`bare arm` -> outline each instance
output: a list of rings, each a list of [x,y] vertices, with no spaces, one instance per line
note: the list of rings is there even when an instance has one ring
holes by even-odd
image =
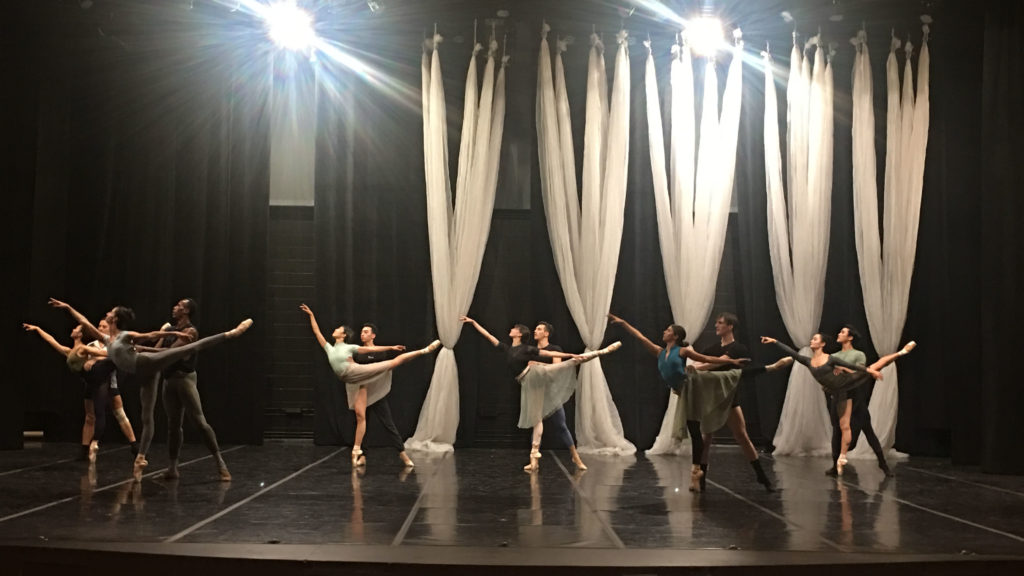
[[[640,341],[644,348],[650,353],[655,356],[657,356],[663,351],[662,347],[655,344],[642,334],[641,332],[624,320],[618,317],[613,314],[609,313],[608,317],[612,324],[620,325],[631,335],[635,338]]]
[[[68,304],[53,298],[49,298],[49,304],[55,308],[67,310],[72,317],[82,326],[85,337],[105,341],[105,336],[83,315]]]
[[[327,344],[326,340],[320,330],[314,315],[310,308],[306,304],[301,304],[299,309],[308,315],[312,330],[320,346],[323,347]]]
[[[72,349],[57,342],[55,338],[37,326],[25,323],[22,325],[26,331],[32,332],[34,331],[56,351],[60,354],[66,357]]]
[[[721,365],[725,364],[734,365],[741,365],[750,359],[734,359],[726,356],[718,357],[709,356],[701,354],[690,348],[680,348],[679,353],[681,357],[691,359],[704,364]]]
[[[784,354],[792,357],[795,361],[800,363],[809,368],[811,368],[811,358],[800,354],[795,350],[771,337],[761,336],[761,343],[773,344],[778,348],[783,351]]]
[[[548,357],[553,359],[553,363],[557,363],[564,359],[568,359],[577,358],[580,356],[575,354],[562,352],[543,350],[538,350],[540,356]]]
[[[467,316],[464,316],[459,319],[464,323],[468,323],[472,325],[480,334],[490,341],[493,346],[497,346],[499,344],[499,340],[474,320]]]
[[[128,331],[127,333],[129,337],[136,341],[150,341],[171,336],[177,337],[180,341],[191,342],[193,339],[193,335],[186,331],[181,332],[177,331],[160,331],[144,332],[144,333]]]
[[[394,351],[403,351],[407,348],[403,345],[381,346],[359,346],[355,352],[366,354],[365,353],[381,352]]]

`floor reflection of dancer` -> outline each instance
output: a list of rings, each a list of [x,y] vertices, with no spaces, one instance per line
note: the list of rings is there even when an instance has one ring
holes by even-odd
[[[533,430],[529,465],[524,466],[524,470],[532,472],[539,468],[540,450],[544,419],[561,409],[563,405],[574,393],[576,385],[576,366],[617,349],[622,345],[618,341],[603,349],[578,355],[547,349],[543,350],[525,343],[531,331],[525,325],[517,324],[510,329],[511,345],[501,342],[473,319],[463,315],[459,320],[470,324],[494,346],[500,348],[505,354],[507,364],[513,376],[521,386],[520,416],[518,427]],[[543,358],[570,360],[556,364],[545,364]],[[582,470],[582,463],[577,453],[573,462]]]
[[[715,332],[720,341],[705,348],[700,352],[707,356],[737,359],[750,358],[750,351],[746,346],[735,340],[735,331],[739,325],[739,318],[734,314],[727,311],[718,315],[715,322]],[[731,432],[736,443],[750,462],[758,460],[758,454],[747,432],[744,414],[737,394],[733,399],[726,423]],[[708,471],[709,456],[713,440],[713,433],[703,434],[703,449],[700,465],[702,472],[700,483],[701,492],[705,489]],[[714,371],[730,369],[730,365],[697,363],[695,369]]]
[[[166,331],[157,331],[142,333],[125,330],[135,318],[134,310],[123,306],[117,306],[108,313],[106,320],[109,325],[109,335],[103,335],[81,314],[68,304],[51,298],[50,305],[67,310],[82,326],[85,332],[106,342],[108,347],[108,355],[121,373],[134,374],[139,378],[143,425],[139,452],[133,466],[133,477],[136,482],[141,481],[144,468],[148,465],[146,457],[154,432],[154,412],[161,371],[198,351],[206,349],[241,335],[253,325],[252,319],[245,319],[234,329],[174,348],[155,351],[138,351],[133,342],[173,336],[187,340],[191,337],[184,332]]]
[[[850,422],[853,403],[849,392],[866,383],[872,378],[881,379],[880,369],[911,351],[917,345],[911,341],[901,351],[883,357],[867,368],[849,363],[824,352],[825,346],[829,339],[818,332],[812,336],[809,346],[812,351],[812,357],[801,355],[795,350],[771,337],[761,336],[761,342],[773,344],[796,361],[807,367],[813,377],[830,397],[832,406],[830,410],[838,414],[838,422],[841,432],[841,442],[839,454],[836,460],[837,475],[842,475],[844,467],[847,463],[847,452],[851,437]],[[884,460],[884,454],[880,454],[879,465],[887,474],[889,469]]]
[[[373,414],[387,432],[392,445],[398,452],[401,459],[407,468],[412,468],[414,464],[405,451],[404,441],[394,422],[387,396],[385,396],[371,404],[367,404],[362,418],[365,431],[365,416]],[[371,351],[357,352],[351,358],[358,364],[371,364],[386,361],[389,355],[390,349],[382,352],[375,351],[376,325],[372,323],[363,323],[359,335],[362,347]],[[360,393],[365,397],[367,392],[364,386]],[[360,416],[357,412],[357,431],[358,429]],[[392,378],[389,370],[387,378]]]
[[[166,480],[179,478],[178,462],[183,439],[183,425],[185,413],[189,415],[199,429],[205,444],[213,457],[218,470],[219,480],[229,482],[232,478],[221,454],[215,432],[205,418],[197,385],[196,363],[198,355],[194,353],[173,363],[162,371],[164,382],[163,397],[168,427],[168,445],[170,462],[163,476]],[[180,332],[189,336],[186,340],[174,336],[167,336],[158,343],[158,348],[169,349],[181,347],[190,341],[198,341],[198,331],[192,321],[198,311],[198,304],[192,298],[185,298],[176,303],[172,309],[173,326],[165,325],[164,329],[172,328],[176,332]]]
[[[566,424],[564,406],[559,406],[553,413],[543,419],[540,425],[542,432],[545,424],[550,428],[554,428],[556,434],[564,445],[569,449],[572,460],[578,470],[584,471],[588,468],[582,461],[578,452],[572,436]],[[550,343],[550,338],[554,330],[553,324],[542,320],[534,329],[533,334],[538,351],[565,352],[561,347]],[[553,357],[539,356],[538,362],[555,364],[560,363],[563,359]]]
[[[750,359],[746,358],[712,357],[698,353],[692,349],[686,341],[686,331],[682,326],[674,324],[667,326],[662,335],[663,346],[659,346],[648,339],[637,329],[619,317],[609,313],[611,322],[622,326],[643,345],[647,351],[658,358],[658,369],[662,378],[678,396],[676,415],[673,423],[674,435],[682,440],[690,436],[692,448],[691,483],[690,490],[697,492],[702,490],[701,480],[703,476],[701,461],[704,450],[703,434],[712,432],[725,425],[733,411],[733,401],[741,376],[780,369],[793,361],[781,361],[769,366],[749,366],[714,372],[698,371],[685,365],[687,359],[706,364],[739,366]],[[770,492],[774,489],[764,470],[751,444],[745,452],[759,482]]]
[[[109,392],[110,378],[114,371],[114,365],[108,358],[105,350],[84,344],[83,339],[83,329],[81,325],[75,326],[70,335],[73,341],[72,347],[63,346],[52,336],[38,326],[26,323],[22,325],[26,331],[36,333],[64,358],[70,371],[80,376],[84,384],[86,401],[86,424],[89,424],[89,411],[93,413],[92,424],[88,432],[89,436],[85,437],[86,433],[83,429],[83,442],[87,459],[91,462],[95,462],[99,442],[105,430],[107,401]]]
[[[848,450],[853,448],[858,434],[862,432],[876,456],[880,468],[888,476],[893,475],[885,460],[884,452],[873,428],[868,407],[869,401],[869,387],[863,385],[855,388],[848,393],[851,402],[850,419],[850,428],[851,434]],[[832,354],[835,358],[860,366],[867,366],[866,356],[863,352],[854,348],[854,342],[860,339],[860,333],[850,325],[846,325],[839,331],[836,341],[841,346],[841,350]],[[826,399],[833,428],[832,441],[832,466],[825,473],[830,476],[838,475],[837,462],[841,453],[842,433],[839,423],[840,415],[834,409],[834,404],[826,392]]]
[[[356,412],[357,422],[354,444],[352,450],[352,466],[360,466],[365,464],[365,458],[361,446],[366,427],[366,408],[385,397],[390,390],[391,380],[391,370],[417,357],[436,351],[441,345],[439,340],[432,341],[426,348],[401,354],[393,359],[371,364],[359,364],[352,361],[353,354],[357,353],[395,351],[405,351],[405,346],[359,346],[345,342],[352,333],[351,329],[345,326],[339,326],[332,333],[335,343],[331,344],[326,341],[310,308],[303,303],[299,307],[309,318],[313,333],[321,347],[325,350],[329,362],[336,376],[345,384],[349,408]],[[406,466],[414,465],[403,450],[400,454]]]

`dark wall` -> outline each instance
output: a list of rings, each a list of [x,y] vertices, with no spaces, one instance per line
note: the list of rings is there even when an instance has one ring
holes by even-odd
[[[265,384],[262,367],[267,183],[264,68],[267,47],[253,19],[201,1],[190,11],[171,2],[97,2],[92,12],[55,1],[17,4],[14,18],[5,19],[0,58],[7,81],[0,90],[5,192],[12,211],[5,267],[23,282],[6,282],[2,349],[18,370],[5,424],[44,414],[57,437],[73,439],[81,411],[77,389],[51,351],[18,333],[18,322],[30,318],[63,336],[71,324],[44,305],[47,295],[64,296],[93,317],[117,301],[135,305],[145,326],[158,326],[177,297],[193,294],[204,304],[203,330],[220,329],[251,313],[258,329],[244,340],[203,356],[201,382],[209,418],[224,437],[258,441]],[[1019,83],[999,81],[1013,71],[997,55],[1020,48],[998,40],[1020,28],[1011,2],[987,2],[988,20],[973,2],[932,4],[932,116],[917,262],[905,335],[922,346],[901,364],[899,448],[915,453],[950,454],[961,463],[1000,462],[999,439],[1020,428],[994,406],[1014,405],[1012,390],[996,384],[1009,379],[981,344],[998,332],[996,318],[1015,318],[1016,238],[1020,162],[981,152],[994,141],[1014,150],[997,119],[1021,96]],[[474,18],[487,19],[505,2],[390,2],[385,13],[325,13],[321,31],[383,72],[391,83],[379,85],[321,58],[315,218],[317,285],[314,307],[323,326],[377,322],[381,341],[420,346],[434,337],[423,181],[419,43],[435,21],[446,38],[441,48],[449,107],[451,159],[457,156],[462,93]],[[516,2],[512,16],[496,25],[512,56],[498,205],[505,209],[494,219],[472,313],[499,335],[514,321],[550,320],[559,327],[558,342],[570,350],[581,347],[554,274],[540,197],[533,112],[540,20],[577,39],[565,56],[577,151],[581,157],[587,37],[594,26],[610,43],[624,16],[603,2]],[[918,43],[920,2],[845,2],[846,20],[830,23],[832,2],[720,2],[724,19],[742,25],[752,58],[769,40],[784,65],[792,29],[777,13],[790,9],[802,30],[822,26],[827,39],[836,41],[836,145],[830,258],[823,325],[828,330],[848,321],[865,326],[853,238],[849,87],[853,50],[846,41],[864,22],[871,38],[878,109],[883,111],[883,63],[891,27]],[[749,345],[761,334],[785,335],[775,302],[767,249],[762,135],[763,73],[747,65],[736,178],[736,297]],[[647,333],[657,333],[670,318],[655,230],[642,82],[645,51],[638,42],[630,47],[633,84],[629,185],[622,248],[612,307]],[[458,347],[462,423],[457,441],[464,446],[493,436],[496,413],[511,392],[500,358],[469,331]],[[652,364],[633,343],[603,362],[628,437],[642,448],[654,441],[666,398]],[[413,432],[433,364],[423,360],[397,371],[391,401],[400,431]],[[333,421],[317,423],[318,440],[347,442],[353,425],[332,377],[324,361],[315,371],[319,400]],[[782,376],[762,380],[750,402],[763,437],[773,437],[786,387]],[[674,27],[640,10],[624,22],[637,40],[651,34],[660,71],[664,70]],[[988,360],[985,370],[951,355],[951,340],[964,358]],[[19,425],[13,425],[4,442],[17,445]],[[983,247],[1002,258],[978,259]],[[697,3],[672,3],[686,13]]]

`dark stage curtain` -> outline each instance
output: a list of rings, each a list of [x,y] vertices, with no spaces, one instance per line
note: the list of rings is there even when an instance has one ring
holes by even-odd
[[[131,2],[84,13],[77,5],[46,2],[26,7],[22,24],[41,33],[15,36],[20,55],[38,64],[4,89],[25,105],[3,138],[8,148],[26,146],[33,154],[14,154],[20,159],[9,194],[22,204],[18,225],[23,256],[14,263],[18,281],[4,307],[20,319],[36,322],[65,342],[72,326],[67,317],[45,305],[49,295],[67,300],[96,321],[115,303],[135,308],[138,329],[156,329],[170,317],[170,308],[179,298],[194,297],[199,303],[198,327],[205,336],[228,329],[250,315],[257,323],[243,339],[202,354],[198,371],[206,415],[224,442],[261,442],[264,375],[262,352],[268,189],[265,55],[245,41],[262,30],[210,6],[190,11],[158,2]],[[42,341],[20,334],[9,340],[14,323],[6,322],[4,348],[17,354],[11,385],[25,399],[19,409],[46,429],[48,439],[78,439],[82,415],[81,385]],[[138,433],[138,388],[129,380],[124,391],[128,411]],[[165,434],[161,407],[157,409],[157,439]],[[107,429],[116,438],[116,422]]]
[[[985,150],[982,158],[981,203],[981,269],[982,301],[981,312],[980,463],[986,472],[1024,474],[1024,464],[1018,456],[1022,430],[1018,407],[1024,402],[1024,393],[1013,361],[1007,361],[1006,350],[1017,338],[1018,327],[1023,319],[1021,297],[1024,279],[1024,251],[1020,237],[1020,224],[1024,219],[1024,169],[1021,165],[1020,139],[1024,129],[1024,113],[1020,110],[1024,91],[1024,48],[1020,45],[1024,31],[1024,6],[1017,2],[1004,1],[986,3],[982,93],[983,111],[981,126]]]

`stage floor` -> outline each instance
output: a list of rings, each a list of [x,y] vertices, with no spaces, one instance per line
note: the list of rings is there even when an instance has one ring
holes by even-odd
[[[894,463],[895,477],[886,479],[872,461],[855,461],[842,479],[824,477],[827,458],[763,457],[764,464],[780,490],[769,494],[755,482],[753,472],[736,447],[715,446],[706,494],[688,492],[688,458],[663,456],[585,457],[590,470],[576,473],[565,451],[544,451],[538,474],[523,473],[526,450],[465,449],[446,454],[411,453],[417,466],[406,472],[392,449],[368,449],[366,470],[353,472],[346,448],[313,446],[304,442],[275,442],[260,446],[227,446],[224,456],[235,479],[229,483],[217,482],[212,460],[201,444],[184,447],[180,480],[162,480],[166,445],[155,445],[143,483],[130,482],[131,455],[125,445],[103,449],[94,468],[75,460],[77,445],[38,445],[14,452],[0,452],[0,546],[9,550],[128,550],[158,554],[335,561],[476,564],[616,565],[637,566],[889,562],[940,560],[1000,560],[1013,564],[1024,560],[1024,477],[993,476],[950,466],[946,460],[914,458]]]

